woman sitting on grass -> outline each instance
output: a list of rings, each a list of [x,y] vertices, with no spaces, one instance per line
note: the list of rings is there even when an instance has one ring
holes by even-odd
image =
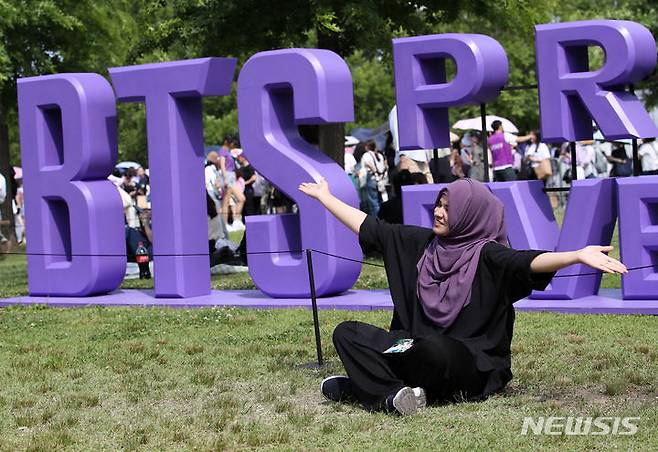
[[[428,403],[483,399],[502,389],[512,379],[510,350],[515,314],[512,303],[528,296],[533,289],[544,290],[557,270],[573,264],[582,263],[608,273],[626,273],[626,267],[620,262],[605,255],[613,247],[589,246],[573,252],[517,251],[508,247],[502,204],[484,185],[474,180],[464,179],[451,183],[437,195],[432,229],[411,226],[387,224],[348,205],[333,196],[326,181],[322,178],[319,183],[302,183],[298,189],[319,201],[338,219],[359,236],[360,241],[382,251],[394,309],[390,331],[356,321],[342,322],[333,332],[333,341],[348,376],[326,378],[321,385],[323,395],[333,401],[356,401],[371,409],[384,409],[404,415],[413,414]]]

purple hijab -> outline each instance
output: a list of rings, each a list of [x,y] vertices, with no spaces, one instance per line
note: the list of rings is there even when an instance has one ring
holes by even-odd
[[[450,184],[440,192],[436,202],[447,191],[449,209],[448,214],[449,235],[445,237],[436,236],[427,247],[417,266],[418,271],[417,294],[426,315],[436,324],[445,328],[452,324],[463,307],[469,304],[471,295],[471,288],[476,272],[481,251],[485,244],[492,241],[507,245],[506,231],[502,203],[494,197],[485,185],[477,181],[469,179],[461,179]]]

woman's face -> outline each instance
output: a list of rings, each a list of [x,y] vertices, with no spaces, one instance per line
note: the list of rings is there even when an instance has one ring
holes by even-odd
[[[443,237],[447,236],[449,234],[448,215],[448,197],[445,192],[440,198],[437,204],[434,209],[434,217],[433,230],[436,235]]]

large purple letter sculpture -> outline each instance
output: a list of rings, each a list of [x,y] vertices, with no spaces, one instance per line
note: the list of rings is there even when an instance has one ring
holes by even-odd
[[[441,148],[450,146],[448,107],[476,103],[482,103],[494,100],[508,79],[508,61],[505,51],[497,41],[485,35],[469,34],[442,34],[398,39],[393,40],[393,53],[394,57],[399,139],[401,149],[422,149]],[[456,76],[452,81],[446,83],[445,58],[450,58],[455,62]]]
[[[28,261],[28,286],[31,295],[69,296],[84,296],[112,291],[119,286],[125,273],[126,262],[122,204],[116,187],[106,179],[113,169],[117,157],[115,100],[111,85],[99,74],[65,74],[18,79],[18,98],[20,118],[21,152],[24,171],[25,195],[27,219],[30,225],[27,245]]]
[[[633,95],[623,90],[623,86],[639,81],[652,72],[656,65],[656,45],[651,33],[641,25],[630,21],[599,20],[539,25],[536,26],[536,60],[542,135],[545,141],[572,141],[592,138],[591,118],[595,119],[606,139],[658,136],[658,129],[638,99]],[[607,56],[604,66],[597,71],[589,72],[588,49],[590,45],[600,46]]]
[[[629,178],[617,179],[618,186],[619,214],[619,232],[622,261],[629,267],[648,267],[643,269],[630,272],[622,277],[622,292],[625,299],[658,299],[658,234],[658,176],[644,176],[639,178]]]
[[[530,244],[532,248],[546,249],[553,251],[570,251],[579,249],[588,245],[610,245],[617,216],[617,205],[615,197],[615,179],[587,179],[573,182],[569,196],[569,200],[557,242],[549,243],[544,239],[542,243]],[[569,275],[583,275],[576,277],[554,278],[547,290],[533,292],[531,298],[544,299],[572,299],[598,294],[602,274],[585,265],[579,264],[561,269],[556,276]],[[556,223],[549,229],[539,230],[538,237],[552,237],[558,232],[558,227]],[[537,234],[533,218],[527,218],[531,221],[522,223],[523,230]],[[519,230],[509,237],[523,237],[523,232]],[[547,198],[544,194],[542,201],[548,203]],[[521,248],[521,247],[511,242],[512,247]]]
[[[229,95],[236,62],[234,58],[207,58],[193,60],[115,68],[109,70],[119,101],[145,101],[147,127],[148,149],[152,191],[155,277],[155,294],[159,297],[191,297],[210,293],[210,279],[207,234],[207,215],[203,172],[204,154],[202,118],[202,96]]]
[[[351,232],[316,201],[300,193],[297,188],[301,182],[327,178],[334,195],[353,206],[358,207],[357,195],[353,185],[340,166],[299,136],[297,124],[320,124],[353,120],[353,104],[351,75],[346,64],[338,55],[326,50],[302,49],[289,49],[259,53],[250,58],[241,71],[238,83],[238,107],[241,142],[248,157],[258,171],[299,205],[299,215],[247,216],[247,240],[248,252],[257,253],[249,257],[250,273],[257,287],[272,297],[309,297],[309,287],[306,262],[301,253],[284,252],[310,248],[358,260],[362,257],[356,236]],[[317,295],[336,294],[352,287],[360,272],[360,264],[315,253],[313,257]],[[284,251],[280,253],[266,254],[273,251]]]

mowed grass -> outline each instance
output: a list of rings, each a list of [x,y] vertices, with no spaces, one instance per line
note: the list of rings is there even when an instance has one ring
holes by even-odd
[[[274,447],[294,449],[473,449],[600,448],[645,449],[658,445],[658,332],[654,317],[519,313],[513,345],[513,370],[515,378],[504,393],[482,402],[430,407],[411,419],[366,411],[354,406],[324,402],[317,389],[322,377],[343,372],[330,339],[334,325],[349,318],[386,326],[389,321],[389,312],[321,311],[321,334],[328,365],[320,370],[301,367],[316,358],[311,315],[308,310],[266,310],[212,309],[194,310],[119,308],[56,309],[42,307],[11,307],[0,312],[0,450],[103,449],[166,449],[177,448],[224,449]],[[524,416],[641,416],[636,436],[521,436]]]
[[[320,369],[303,367],[316,359],[311,312],[304,310],[286,310],[111,308],[56,309],[34,306],[0,308],[0,450],[119,449],[196,449],[207,450],[252,448],[305,449],[455,449],[460,450],[555,449],[658,449],[658,329],[654,316],[565,315],[546,313],[518,313],[512,350],[514,378],[505,391],[482,402],[430,407],[411,419],[365,411],[355,406],[325,402],[317,391],[323,377],[344,372],[331,342],[332,329],[343,320],[358,320],[388,327],[390,312],[320,311],[321,330],[326,366]],[[635,436],[609,436],[521,435],[525,416],[640,416]],[[0,297],[25,294],[27,281],[24,256],[6,256],[0,263]],[[382,268],[364,266],[357,288],[386,288],[386,278]],[[212,277],[214,289],[254,288],[247,274]],[[123,287],[150,287],[153,281],[127,281]],[[619,279],[604,277],[603,286],[619,287]]]

